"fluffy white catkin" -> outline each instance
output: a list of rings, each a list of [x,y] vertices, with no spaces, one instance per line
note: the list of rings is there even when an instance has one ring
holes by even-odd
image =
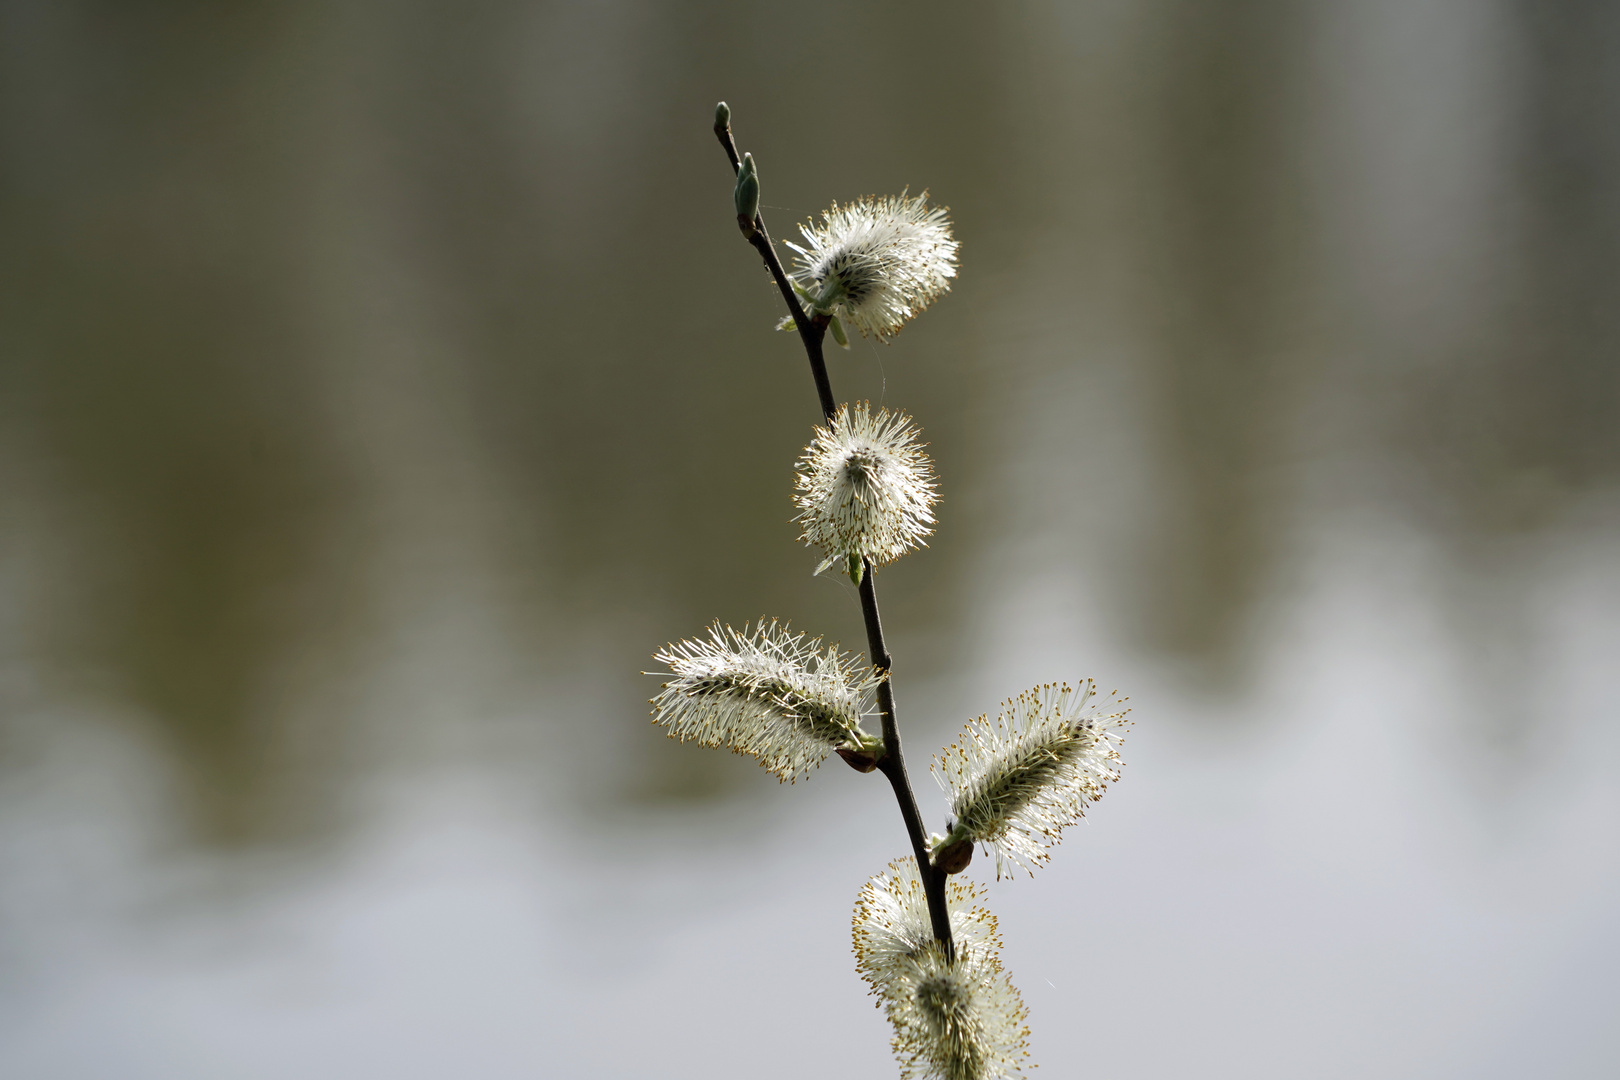
[[[931,462],[918,441],[918,431],[910,417],[879,408],[874,414],[865,401],[841,407],[828,424],[816,426],[813,440],[798,461],[796,505],[804,543],[820,547],[827,556],[817,571],[851,556],[868,559],[876,565],[886,564],[921,545],[932,532],[937,494]]]
[[[785,626],[762,619],[752,632],[739,632],[715,622],[706,638],[670,643],[654,657],[669,666],[672,677],[652,700],[654,722],[668,729],[669,736],[752,756],[781,780],[792,781],[821,763],[834,748],[870,745],[873,740],[859,724],[881,677],[855,658],[804,634],[792,635]]]
[[[815,310],[840,317],[864,334],[884,343],[946,290],[956,273],[957,244],[945,208],[927,206],[927,192],[919,196],[864,197],[841,207],[837,203],[822,213],[820,223],[800,226],[806,246],[786,242],[800,257],[792,276]]]
[[[1046,861],[1063,828],[1080,820],[1087,805],[1101,798],[1108,784],[1121,776],[1119,748],[1128,722],[1125,712],[1092,707],[1096,686],[1089,679],[1078,687],[1043,685],[1004,703],[994,722],[983,715],[967,725],[959,741],[933,760],[932,773],[950,798],[955,824],[950,838],[988,844],[996,850],[998,878],[1009,863],[1030,870]]]
[[[891,862],[888,872],[872,878],[858,895],[853,921],[857,967],[895,1029],[892,1045],[906,1080],[986,1080],[1019,1076],[1028,1052],[1027,1009],[999,963],[1000,942],[994,917],[982,906],[983,886],[956,877],[948,880],[946,889],[956,955],[951,961],[933,936],[925,896],[914,859],[908,857]]]

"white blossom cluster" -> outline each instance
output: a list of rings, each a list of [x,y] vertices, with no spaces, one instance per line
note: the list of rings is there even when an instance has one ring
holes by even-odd
[[[927,192],[919,196],[866,197],[822,212],[820,225],[806,224],[800,227],[807,246],[786,242],[800,256],[793,277],[815,310],[843,318],[865,335],[884,342],[946,291],[956,272],[957,247],[945,208],[927,206]]]
[[[876,741],[860,727],[861,718],[881,677],[854,657],[805,634],[794,635],[778,622],[761,620],[751,634],[714,623],[707,639],[686,640],[666,646],[654,658],[668,665],[673,676],[652,700],[654,722],[667,728],[669,736],[756,757],[762,766],[783,781],[793,781],[821,763],[833,749],[871,746]]]
[[[996,850],[998,879],[1008,863],[1030,870],[1046,861],[1063,828],[1080,820],[1087,805],[1103,796],[1107,784],[1120,778],[1119,748],[1128,722],[1124,711],[1105,712],[1090,705],[1096,693],[1093,681],[1087,680],[1078,688],[1045,684],[1004,703],[994,722],[982,716],[967,725],[960,740],[932,762],[932,771],[950,799],[955,822],[950,838],[991,845]]]
[[[919,433],[911,417],[879,408],[874,414],[865,401],[841,407],[828,424],[816,426],[814,437],[798,462],[796,505],[804,543],[820,547],[827,556],[816,572],[849,557],[869,559],[874,565],[889,563],[926,542],[924,538],[933,532],[933,505],[937,499],[931,461],[918,441]]]
[[[994,917],[981,905],[984,887],[955,877],[945,883],[956,957],[948,959],[940,943],[934,939],[926,899],[915,860],[908,857],[891,862],[888,872],[873,878],[860,891],[852,921],[857,968],[896,1030],[892,1043],[904,1080],[985,1080],[1019,1076],[1028,1051],[1027,1009],[999,963],[1000,943]]]

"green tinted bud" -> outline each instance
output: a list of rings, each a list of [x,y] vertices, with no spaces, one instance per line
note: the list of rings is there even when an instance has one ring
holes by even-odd
[[[717,133],[723,132],[729,129],[730,113],[729,107],[723,100],[715,106],[714,128]]]
[[[841,347],[847,350],[850,346],[846,335],[838,315],[832,315],[829,320],[829,329],[836,343]]]
[[[758,212],[760,196],[760,188],[757,170],[751,154],[744,154],[733,194],[739,225],[747,232],[751,234],[753,230],[753,222]]]

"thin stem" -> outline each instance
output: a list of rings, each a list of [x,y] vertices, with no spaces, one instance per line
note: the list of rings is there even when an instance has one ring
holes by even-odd
[[[943,946],[948,959],[954,960],[954,946],[945,898],[945,874],[930,864],[926,835],[904,761],[890,674],[891,658],[886,648],[876,596],[873,566],[863,558],[863,572],[859,591],[868,638],[871,662],[885,676],[877,689],[885,753],[877,765],[891,783],[911,842],[928,904],[934,936]]]
[[[884,675],[877,692],[885,751],[877,766],[890,781],[913,848],[929,911],[934,936],[942,945],[948,959],[954,960],[954,946],[945,896],[945,873],[930,864],[926,835],[904,761],[890,674],[891,658],[885,644],[875,591],[874,570],[869,560],[863,560],[860,594],[872,665]],[[745,236],[762,257],[792,315],[810,363],[824,417],[830,421],[837,410],[823,356],[823,341],[830,319],[825,315],[807,316],[776,255],[761,214],[756,213],[751,230],[744,229]],[[729,125],[716,124],[714,131],[736,172],[741,165]]]
[[[824,417],[830,419],[838,409],[832,393],[823,354],[823,342],[829,318],[823,315],[810,316],[804,311],[775,251],[761,213],[756,212],[752,233],[746,237],[759,253],[789,309],[808,357]],[[714,129],[718,140],[726,151],[735,173],[740,169],[740,158],[729,126],[718,126]]]

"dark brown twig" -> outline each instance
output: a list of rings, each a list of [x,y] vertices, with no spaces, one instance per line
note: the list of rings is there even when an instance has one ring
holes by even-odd
[[[873,566],[863,558],[863,573],[859,590],[868,638],[871,662],[885,675],[877,690],[885,754],[877,766],[890,781],[911,841],[928,904],[934,936],[940,941],[949,959],[954,959],[954,946],[945,896],[945,874],[931,865],[925,832],[904,761],[890,674],[891,658],[886,648],[876,596]]]

